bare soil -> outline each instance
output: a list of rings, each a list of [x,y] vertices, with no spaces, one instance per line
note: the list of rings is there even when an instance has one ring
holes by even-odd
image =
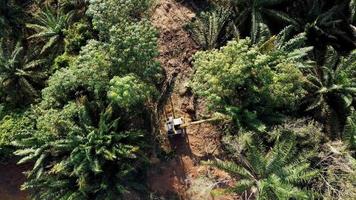
[[[0,200],[27,200],[28,198],[27,193],[20,190],[20,186],[24,183],[25,179],[23,172],[24,171],[28,170],[30,166],[28,165],[18,165],[15,163],[17,162],[12,160],[5,164],[0,164]]]
[[[160,54],[158,59],[165,71],[166,79],[162,91],[162,98],[158,108],[157,116],[158,122],[160,128],[158,137],[161,141],[161,148],[168,152],[174,152],[174,158],[164,161],[156,161],[152,168],[148,173],[148,185],[153,192],[171,199],[176,195],[180,199],[200,199],[189,191],[194,186],[195,180],[208,174],[218,181],[229,180],[228,175],[224,173],[201,164],[201,161],[218,156],[221,152],[220,144],[221,134],[216,126],[209,123],[200,124],[186,127],[186,135],[168,138],[165,129],[166,114],[171,116],[172,112],[171,99],[176,117],[183,117],[186,122],[194,121],[200,118],[200,116],[207,113],[204,105],[204,101],[196,98],[189,87],[189,83],[194,71],[192,67],[192,56],[198,51],[199,47],[191,38],[185,27],[195,15],[193,9],[188,5],[172,0],[158,0],[158,1],[152,12],[151,21],[155,27],[159,30],[159,50]],[[232,197],[224,196],[215,199],[235,199]],[[206,199],[214,199],[213,196]]]

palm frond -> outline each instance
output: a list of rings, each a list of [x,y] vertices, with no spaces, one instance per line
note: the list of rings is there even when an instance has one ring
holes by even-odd
[[[73,12],[63,13],[59,10],[54,10],[49,8],[45,8],[39,13],[41,14],[36,15],[36,23],[26,24],[27,27],[36,31],[36,33],[28,37],[28,39],[32,39],[37,38],[41,39],[46,42],[41,51],[43,53],[51,48],[55,51],[57,50],[61,51],[62,45],[64,38],[64,32],[70,25],[72,20]]]
[[[56,43],[59,42],[59,36],[57,35],[52,37],[48,40],[48,41],[43,47],[41,51],[41,54],[45,52],[46,51]]]
[[[228,20],[229,20],[231,14],[229,10],[221,8],[222,9],[217,9],[209,12],[205,12],[201,13],[195,21],[190,24],[190,30],[192,34],[194,40],[204,48],[202,49],[212,49],[220,46],[226,42],[229,39],[237,34]]]
[[[302,183],[306,183],[317,176],[319,171],[311,168],[307,159],[311,156],[311,154],[307,156],[300,155],[297,149],[294,134],[281,127],[279,137],[275,138],[274,145],[268,152],[264,151],[263,145],[258,142],[259,139],[254,138],[253,143],[257,143],[253,145],[250,144],[246,146],[246,150],[241,153],[241,158],[236,162],[215,160],[208,162],[209,165],[216,167],[228,173],[237,179],[236,184],[225,191],[241,194],[245,192],[249,193],[257,199],[310,199],[310,191],[297,187]],[[248,156],[244,157],[245,153]],[[234,145],[230,147],[237,147]]]
[[[247,170],[244,168],[243,168],[232,162],[228,162],[219,160],[216,160],[212,161],[204,162],[203,164],[207,165],[212,166],[225,171],[232,175],[237,176],[244,178],[251,178],[253,177],[251,173]]]
[[[344,137],[346,141],[348,141],[349,144],[352,149],[355,150],[356,148],[356,112],[353,110],[352,109],[350,116],[348,116],[344,132]]]

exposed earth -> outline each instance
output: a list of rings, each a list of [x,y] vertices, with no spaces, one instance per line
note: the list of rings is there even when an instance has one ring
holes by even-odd
[[[161,105],[158,105],[158,116],[160,131],[159,129],[162,148],[166,151],[173,152],[175,157],[156,163],[148,174],[148,184],[151,190],[158,194],[163,195],[167,198],[176,196],[180,199],[218,199],[222,200],[233,199],[238,199],[231,196],[212,197],[210,193],[211,189],[220,184],[229,184],[229,178],[227,174],[216,170],[201,164],[201,161],[209,159],[219,155],[221,151],[220,144],[221,135],[217,127],[209,123],[187,126],[185,136],[175,136],[168,139],[165,127],[166,115],[172,115],[172,103],[176,117],[183,117],[185,122],[196,121],[207,114],[205,109],[204,102],[193,95],[189,87],[189,83],[194,71],[192,67],[192,57],[199,48],[185,28],[187,24],[195,15],[192,6],[172,0],[159,0],[155,7],[151,19],[152,23],[160,31],[159,42],[159,47],[160,55],[158,59],[165,71],[166,75],[166,81],[164,85]],[[207,176],[216,181],[212,181],[204,180]]]
[[[25,171],[30,167],[27,165],[16,165],[16,161],[11,161],[2,165],[0,162],[0,200],[26,200],[27,198],[27,194],[19,189],[22,183],[24,182],[25,178],[23,171]]]

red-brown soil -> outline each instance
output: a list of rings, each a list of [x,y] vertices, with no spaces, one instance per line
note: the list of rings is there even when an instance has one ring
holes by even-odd
[[[20,186],[24,183],[25,179],[25,176],[23,175],[23,171],[25,171],[31,166],[25,165],[16,165],[16,161],[9,161],[8,163],[4,164],[0,164],[0,200],[27,200],[28,198],[26,193],[20,190]]]
[[[162,105],[158,105],[158,117],[160,129],[158,137],[161,141],[161,147],[168,152],[174,151],[175,157],[167,161],[158,161],[148,173],[148,184],[151,190],[158,195],[162,195],[170,199],[175,195],[182,199],[201,199],[201,197],[195,197],[189,190],[193,187],[200,187],[198,186],[192,186],[199,178],[210,174],[216,181],[228,179],[230,178],[224,173],[201,164],[201,160],[206,160],[220,154],[220,140],[221,135],[217,128],[212,124],[206,123],[187,127],[184,137],[179,136],[168,139],[164,126],[166,118],[164,110],[170,115],[172,112],[170,97],[174,106],[176,117],[183,117],[186,122],[194,121],[200,118],[201,114],[206,113],[203,101],[196,98],[192,93],[189,87],[189,82],[194,72],[192,66],[192,57],[199,48],[185,29],[185,25],[196,15],[189,6],[173,0],[159,0],[154,8],[152,12],[151,20],[153,24],[160,32],[159,41],[159,47],[160,55],[158,59],[165,71],[166,75],[166,80],[164,84],[162,95]],[[220,200],[235,199],[232,197],[219,197]],[[207,200],[215,198],[208,195]]]

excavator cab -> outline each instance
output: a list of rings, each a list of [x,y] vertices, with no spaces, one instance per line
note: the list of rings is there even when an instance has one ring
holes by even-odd
[[[167,120],[165,125],[166,127],[168,137],[169,136],[179,135],[183,135],[184,133],[184,129],[182,126],[184,123],[184,121],[182,117],[177,117],[176,119],[174,108],[173,102],[172,101],[170,97],[171,106],[171,110],[172,112],[169,117],[166,112],[165,110],[165,115]]]
[[[179,135],[183,134],[184,133],[184,129],[180,126],[183,125],[183,119],[181,118],[168,117],[168,119],[166,123],[167,132],[168,136]]]

